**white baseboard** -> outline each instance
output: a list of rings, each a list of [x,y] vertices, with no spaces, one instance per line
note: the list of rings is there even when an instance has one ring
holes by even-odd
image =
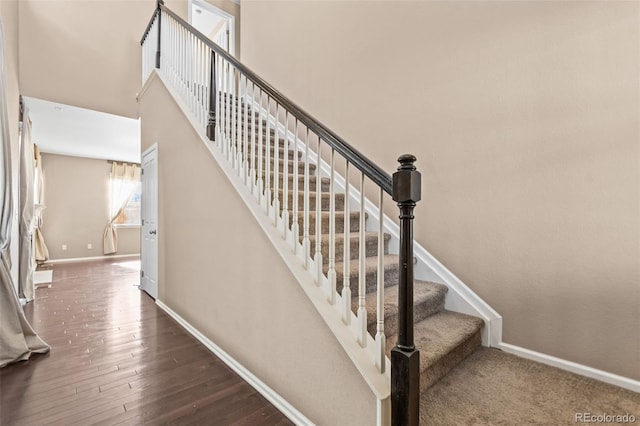
[[[101,260],[117,259],[130,258],[136,258],[140,257],[140,253],[136,254],[118,255],[111,255],[91,257],[76,258],[60,259],[51,259],[45,262],[47,264],[72,263],[77,262],[87,262]]]
[[[617,386],[636,392],[640,393],[640,381],[635,380],[590,367],[570,361],[548,355],[510,344],[502,342],[496,347],[504,351],[521,357],[527,359],[551,366]]]
[[[178,314],[157,298],[156,304],[184,328],[189,333],[218,357],[228,366],[279,410],[288,418],[297,425],[315,425],[311,421],[289,403],[281,396],[263,382],[223,350],[204,335]]]

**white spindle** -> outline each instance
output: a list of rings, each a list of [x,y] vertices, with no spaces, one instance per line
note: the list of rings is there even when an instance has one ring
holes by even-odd
[[[251,105],[247,105],[247,120],[249,121],[251,130],[251,136],[250,140],[251,150],[250,171],[249,178],[251,183],[250,187],[251,193],[255,195],[256,189],[256,131],[255,108],[254,106],[255,102],[255,85],[253,82],[251,85],[251,96],[249,97]]]
[[[222,123],[221,116],[221,94],[222,92],[220,76],[221,73],[220,68],[220,60],[216,56],[215,52],[211,51],[212,58],[212,62],[215,70],[214,78],[215,82],[215,104],[216,106],[215,111],[216,133],[216,142],[218,149],[222,152],[223,148],[222,141],[221,142],[222,136],[221,127]]]
[[[335,175],[335,151],[332,147],[331,152],[330,165],[331,169],[330,174],[330,203],[329,226],[329,260],[327,277],[329,282],[329,292],[328,299],[329,303],[333,305],[335,302],[336,288],[335,253],[335,187],[334,183]]]
[[[283,181],[282,188],[283,192],[282,211],[282,236],[286,241],[287,235],[287,231],[289,227],[289,193],[288,195],[289,187],[288,181],[289,171],[289,156],[287,130],[288,131],[289,112],[285,109],[284,131],[283,154]],[[296,166],[293,162],[292,165],[295,169]],[[294,198],[298,195],[294,193],[293,196]]]
[[[270,99],[267,94],[266,112],[267,110],[266,117],[266,133],[265,137],[266,147],[265,153],[266,157],[265,164],[266,162],[266,170],[265,174],[266,186],[265,196],[266,200],[265,211],[269,217],[271,213],[271,208],[272,198],[270,181],[271,179],[271,163],[270,134],[270,130],[271,126],[269,118],[270,106]]]
[[[293,165],[293,189],[292,193],[293,199],[293,222],[291,228],[291,236],[293,252],[297,254],[299,239],[299,235],[300,231],[299,226],[299,181],[299,167],[297,143],[298,127],[298,121],[296,118],[294,128]]]
[[[248,184],[249,172],[249,149],[248,145],[249,141],[249,132],[248,107],[249,103],[248,96],[248,82],[247,78],[240,75],[244,82],[243,87],[244,91],[243,96],[243,114],[241,115],[242,119],[243,127],[243,150],[244,148],[243,157],[243,182],[246,186]]]
[[[358,300],[358,308],[357,312],[358,324],[358,341],[363,348],[367,343],[366,334],[367,336],[367,322],[366,299],[366,251],[365,216],[364,208],[365,198],[365,189],[364,185],[365,181],[365,175],[361,172],[360,197],[360,204],[359,241],[359,277]]]
[[[321,139],[318,135],[317,149],[316,170],[316,190],[315,194],[316,212],[316,232],[315,236],[316,242],[316,249],[314,258],[316,267],[316,284],[321,286],[323,274],[323,269],[322,242],[321,238],[322,234],[321,227],[322,219],[321,210],[322,212],[321,181],[320,167],[321,163]]]
[[[378,258],[377,271],[377,294],[376,315],[377,323],[375,340],[376,346],[376,359],[375,357],[376,366],[381,373],[385,373],[385,349],[384,318],[384,231],[383,200],[383,191],[381,187],[379,190],[379,210],[378,249],[377,254]]]
[[[351,305],[352,301],[350,275],[350,244],[348,244],[350,233],[350,217],[349,176],[349,162],[346,160],[345,171],[345,188],[344,213],[344,228],[343,232],[344,238],[343,251],[343,283],[342,298],[343,306],[342,313],[344,324],[351,325]]]
[[[279,183],[279,142],[278,137],[279,109],[279,105],[276,101],[275,106],[275,120],[273,138],[273,183],[274,187],[273,194],[274,198],[272,212],[272,218],[274,225],[278,226],[279,212],[280,203],[279,202],[280,198]],[[271,133],[267,136],[271,138]]]
[[[309,229],[310,223],[309,213],[310,208],[309,203],[309,131],[307,127],[306,131],[305,144],[304,176],[303,210],[303,253],[304,267],[308,270],[310,257],[311,254]]]
[[[240,71],[234,68],[234,78],[237,90],[235,98],[234,110],[236,115],[236,126],[237,128],[236,133],[237,155],[237,171],[239,176],[242,176],[243,157],[244,149],[243,145],[242,122],[242,117],[241,113],[242,105],[241,99],[242,91],[241,83],[242,83]]]
[[[264,148],[263,139],[263,128],[262,123],[263,123],[261,110],[262,106],[262,89],[259,90],[258,115],[260,118],[258,129],[258,187],[257,196],[258,194],[258,202],[261,203],[264,197],[265,185],[263,162],[263,146]]]

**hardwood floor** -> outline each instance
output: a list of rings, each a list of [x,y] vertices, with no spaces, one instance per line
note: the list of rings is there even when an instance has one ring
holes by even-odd
[[[55,265],[52,287],[36,289],[36,300],[25,307],[27,317],[38,333],[52,347],[49,354],[32,356],[29,361],[12,364],[0,370],[0,425],[78,424],[121,425],[155,424],[205,425],[288,425],[292,423],[244,381],[156,306],[152,298],[138,290],[139,261],[115,260]]]

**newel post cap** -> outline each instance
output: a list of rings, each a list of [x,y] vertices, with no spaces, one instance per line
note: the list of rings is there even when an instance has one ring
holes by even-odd
[[[393,174],[392,179],[393,189],[392,194],[393,200],[399,203],[405,203],[410,202],[417,203],[421,198],[421,176],[420,172],[416,170],[415,163],[417,159],[413,154],[404,154],[398,158],[399,165],[397,171]]]

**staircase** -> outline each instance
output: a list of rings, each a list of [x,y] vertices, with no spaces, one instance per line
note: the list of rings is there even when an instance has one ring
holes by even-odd
[[[442,284],[415,280],[414,285],[414,314],[416,347],[420,350],[420,385],[423,390],[434,384],[481,345],[481,331],[484,324],[480,318],[460,313],[445,310],[444,306],[448,288]],[[345,252],[345,242],[348,241],[351,260],[345,269],[343,262],[336,262],[336,289],[342,296],[346,269],[349,273],[352,313],[357,314],[359,293],[360,211],[349,211],[349,232],[345,234],[345,193],[335,193],[335,258],[342,259]],[[386,339],[386,355],[390,356],[391,348],[396,344],[398,324],[398,297],[399,257],[389,253],[390,234],[385,234],[383,248],[384,292],[384,332]],[[284,138],[276,137],[275,129],[270,129],[267,136],[267,121],[262,118],[253,122],[253,129],[247,128],[249,132],[262,130],[263,141],[262,146],[270,146],[269,162],[278,161],[280,171],[286,164],[288,168],[288,188],[294,188],[293,170],[296,166],[299,172],[305,171],[304,152],[292,147]],[[330,178],[320,177],[320,194],[312,189],[309,193],[310,210],[316,209],[316,200],[320,200],[320,234],[318,238],[316,226],[310,226],[310,246],[315,248],[319,238],[321,246],[323,274],[328,275],[329,263]],[[376,333],[376,293],[378,254],[378,232],[365,231],[365,304],[367,308],[367,330],[373,337]],[[288,190],[288,205],[289,227],[294,223],[293,201],[295,194]],[[311,188],[316,188],[318,176],[316,164],[309,164]],[[279,172],[277,188],[284,188],[285,173]],[[258,145],[249,145],[246,151],[255,151],[255,161],[258,161]],[[263,171],[268,168],[265,148],[261,157]],[[316,210],[309,213],[309,222],[315,225],[317,216]],[[240,109],[252,113],[252,106],[241,102]],[[298,204],[303,204],[304,190],[298,190]],[[279,190],[276,199],[283,201],[283,191]],[[370,220],[365,212],[364,221]],[[302,243],[303,235],[298,239]],[[303,213],[298,212],[299,219]]]
[[[221,154],[218,161],[226,161],[241,184],[247,187],[264,212],[264,219],[277,229],[290,250],[303,263],[307,273],[300,285],[310,285],[322,290],[322,301],[311,299],[331,329],[342,326],[343,332],[334,333],[373,390],[379,401],[378,424],[388,423],[381,405],[391,406],[394,424],[418,424],[418,396],[444,376],[481,345],[482,319],[444,309],[449,287],[438,283],[413,279],[412,207],[419,198],[419,175],[415,170],[411,156],[405,156],[397,174],[412,174],[409,180],[394,179],[347,143],[282,95],[247,68],[207,39],[159,2],[141,42],[143,49],[143,83],[157,67],[190,111],[195,126],[205,130],[213,149]],[[389,194],[410,214],[402,213],[399,233],[389,231],[383,200]],[[370,202],[364,196],[371,191],[371,183],[379,195],[377,203]],[[393,358],[400,352],[408,354],[406,368]],[[415,368],[414,341],[419,354],[419,372]],[[318,303],[328,304],[334,310],[319,309]],[[399,202],[401,192],[406,200]]]

